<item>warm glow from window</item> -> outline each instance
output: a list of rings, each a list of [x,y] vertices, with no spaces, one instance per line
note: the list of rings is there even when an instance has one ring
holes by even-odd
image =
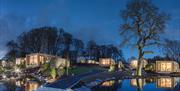
[[[109,81],[106,81],[101,84],[101,86],[111,86],[116,82],[113,80]]]
[[[160,87],[162,87],[167,88],[172,87],[173,81],[171,78],[158,78],[157,86]]]
[[[36,82],[28,82],[26,83],[26,87],[25,91],[32,91],[36,90],[39,86],[40,85]]]
[[[161,63],[160,68],[161,66],[161,71],[171,71],[172,66],[171,63]]]
[[[32,56],[30,56],[30,64],[35,65],[33,64],[38,64],[38,56],[36,55]]]

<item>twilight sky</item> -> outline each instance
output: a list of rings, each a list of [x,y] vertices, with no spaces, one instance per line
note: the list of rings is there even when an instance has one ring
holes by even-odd
[[[54,26],[65,29],[65,31],[69,32],[75,37],[81,39],[85,42],[89,40],[95,40],[99,44],[113,44],[118,46],[120,44],[121,40],[119,36],[119,26],[121,23],[120,10],[124,9],[126,4],[128,0],[0,0],[0,59],[6,53],[6,49],[5,45],[8,40],[15,39],[21,32],[28,31],[32,28],[44,26]],[[172,19],[167,23],[166,33],[161,37],[176,40],[180,40],[180,0],[152,0],[153,2],[160,10],[170,14]],[[122,49],[126,59],[132,56],[137,56],[136,49],[129,47],[123,47]],[[150,54],[144,57],[152,57],[155,55],[162,55],[159,48],[155,47],[153,48],[148,48],[155,51],[155,54]]]

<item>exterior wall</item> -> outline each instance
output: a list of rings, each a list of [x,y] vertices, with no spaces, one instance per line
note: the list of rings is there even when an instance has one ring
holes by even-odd
[[[85,57],[77,57],[76,61],[77,60],[76,62],[79,63],[85,63],[86,59]]]
[[[179,72],[179,64],[174,61],[156,61],[156,72],[159,73],[166,73]]]
[[[173,66],[174,68],[174,72],[180,72],[179,65],[177,62],[174,62]]]
[[[57,69],[59,66],[62,67],[69,67],[70,66],[70,62],[66,59],[62,58],[57,58],[53,61],[55,61],[55,65]]]
[[[24,63],[26,59],[24,58],[16,58],[15,64],[18,65],[23,64]]]
[[[87,63],[90,64],[96,64],[96,61],[94,60],[87,60]]]
[[[138,65],[138,60],[132,60],[130,63],[130,67],[133,69],[137,69]],[[148,63],[146,60],[143,60],[142,67],[144,68]]]
[[[50,55],[37,53],[33,53],[35,54],[30,54],[26,56],[26,67],[36,67],[41,65],[42,64],[46,63],[47,62],[54,61],[56,65],[56,67],[59,67],[61,65],[64,67],[68,66],[69,67],[70,66],[70,62],[65,59],[62,58],[57,56]]]
[[[133,60],[130,62],[130,66],[132,69],[136,69],[138,66],[138,61],[137,60]]]
[[[38,60],[39,55],[37,54],[33,55],[27,55],[26,58],[27,56],[26,65],[28,67],[34,67],[39,65],[39,58]]]
[[[99,61],[99,65],[105,67],[109,67],[111,65],[115,64],[115,61],[111,58],[100,58]]]
[[[44,54],[34,53],[36,54],[31,54],[26,56],[26,66],[29,67],[35,67],[40,65],[44,63],[49,60],[50,62],[50,59],[54,57],[55,56],[51,56]]]
[[[76,61],[77,63],[86,64],[98,64],[100,63],[95,60],[90,59],[86,57],[77,57]]]

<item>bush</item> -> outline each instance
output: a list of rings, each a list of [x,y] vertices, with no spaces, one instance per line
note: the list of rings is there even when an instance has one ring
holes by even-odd
[[[111,65],[108,71],[111,72],[115,71],[115,65]]]
[[[3,73],[4,71],[3,67],[0,66],[0,73]]]
[[[145,66],[145,71],[149,72],[153,72],[155,69],[154,70],[155,65],[152,63],[150,63]]]
[[[57,78],[56,77],[56,73],[57,75],[56,70],[55,68],[51,68],[50,74],[53,79]]]

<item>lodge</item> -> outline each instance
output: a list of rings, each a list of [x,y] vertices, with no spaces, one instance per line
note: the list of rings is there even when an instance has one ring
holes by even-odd
[[[80,56],[78,56],[80,57],[77,57],[76,62],[80,64],[98,64],[100,63],[95,60],[90,58],[92,57]]]
[[[173,61],[156,61],[155,66],[155,71],[158,73],[167,73],[180,72],[179,68],[179,64],[177,62]]]
[[[26,57],[24,58],[16,58],[16,63],[15,61],[16,65],[25,64],[26,67],[29,68],[37,67],[47,62],[53,61],[55,64],[56,68],[60,66],[65,67],[66,66],[70,66],[70,62],[64,58],[58,57],[60,56],[55,56],[46,54],[38,53],[34,53],[26,55]]]
[[[26,66],[29,67],[33,67],[40,66],[40,65],[53,59],[54,58],[56,57],[54,56],[45,54],[37,53],[34,53],[26,55]]]
[[[130,65],[131,68],[133,69],[137,69],[138,65],[138,60],[131,60]],[[142,66],[143,68],[148,64],[147,60],[143,60],[142,62]]]
[[[15,64],[17,65],[24,64],[26,59],[27,58],[22,57],[20,58],[16,58]]]
[[[115,65],[115,60],[114,60],[111,58],[100,58],[99,61],[99,65],[103,67],[110,67],[111,65]]]

